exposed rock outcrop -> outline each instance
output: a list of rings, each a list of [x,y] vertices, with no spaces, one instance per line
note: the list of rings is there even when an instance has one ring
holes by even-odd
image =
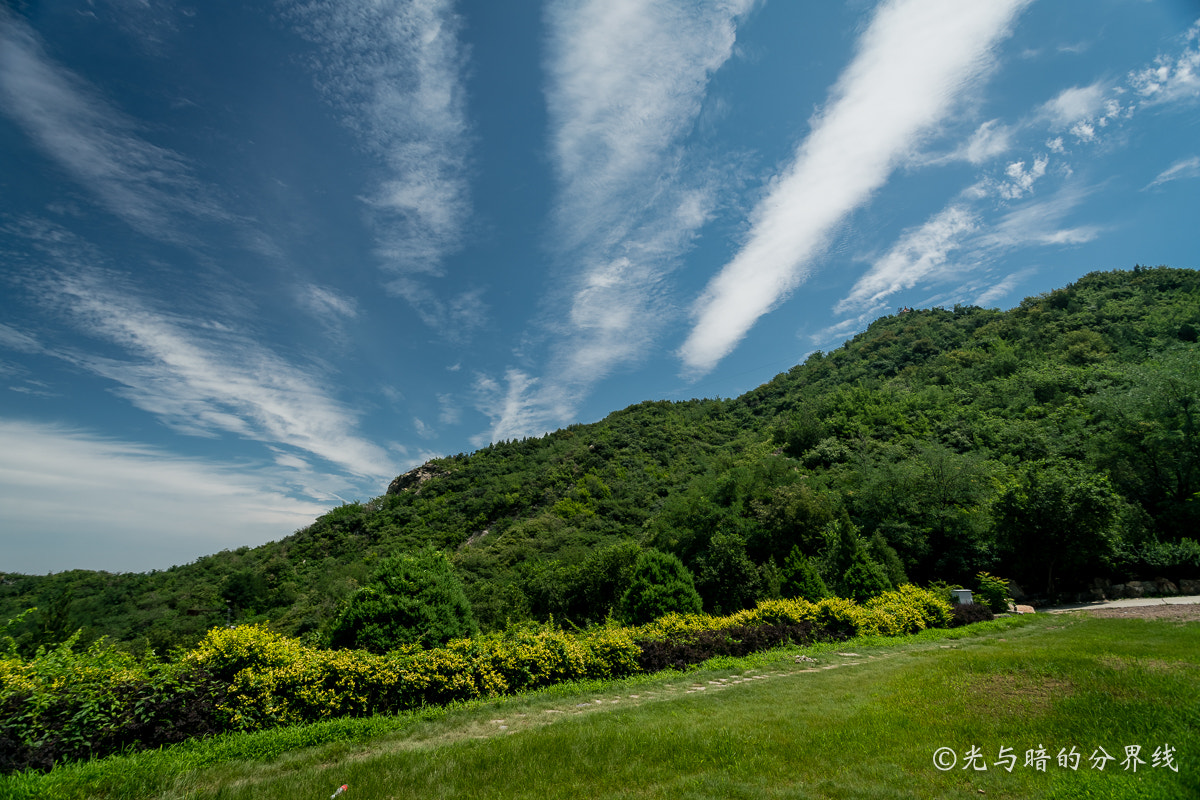
[[[386,493],[390,495],[399,494],[410,489],[416,489],[429,480],[449,474],[445,469],[432,462],[428,462],[395,478],[389,486]]]

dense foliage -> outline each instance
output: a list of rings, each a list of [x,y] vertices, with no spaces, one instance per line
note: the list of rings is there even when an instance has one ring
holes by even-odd
[[[75,571],[46,576],[0,575],[0,620],[37,606],[14,630],[18,651],[28,658],[40,644],[57,644],[82,627],[81,647],[107,634],[135,655],[193,646],[217,623],[259,623],[309,644],[329,644],[340,614],[386,559],[431,548],[447,553],[481,630],[496,631],[528,619],[582,627],[618,614],[640,554],[653,548],[678,558],[691,576],[706,612],[730,613],[782,595],[817,598],[823,591],[863,599],[904,581],[970,583],[981,569],[1016,579],[1029,593],[1079,592],[1094,579],[1200,578],[1200,440],[1196,417],[1200,402],[1200,272],[1178,269],[1138,269],[1094,274],[1004,312],[973,307],[908,311],[881,318],[833,353],[813,353],[804,363],[736,399],[642,402],[592,423],[431,461],[370,502],[345,504],[277,543],[219,553],[169,570],[138,575]]]
[[[691,575],[681,561],[674,555],[650,549],[640,555],[634,567],[629,586],[622,599],[620,609],[622,618],[633,624],[644,624],[671,613],[694,614],[701,612],[701,599],[695,588]]]
[[[413,555],[404,555],[382,560],[371,583],[351,595],[333,623],[330,643],[336,647],[362,648],[381,654],[402,645],[416,645],[427,649],[443,645],[451,639],[467,637],[476,632],[472,611],[461,584],[448,559],[440,552],[425,550]]]
[[[950,604],[930,591],[906,585],[861,607],[847,600],[777,600],[725,617],[672,613],[636,627],[598,626],[573,634],[549,625],[516,625],[502,632],[453,640],[438,648],[402,647],[384,653],[315,647],[255,625],[213,628],[197,646],[168,663],[152,655],[136,659],[105,641],[77,649],[74,637],[52,649],[42,648],[30,659],[20,658],[6,639],[0,655],[0,772],[51,768],[55,763],[139,750],[223,731],[249,731],[343,717],[358,717],[517,692],[571,680],[615,678],[667,666],[685,667],[716,655],[742,655],[785,643],[844,638],[860,633],[892,635],[948,625]]]

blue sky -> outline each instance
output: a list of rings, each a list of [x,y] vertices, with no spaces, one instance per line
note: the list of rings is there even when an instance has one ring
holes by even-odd
[[[0,570],[39,573],[77,568],[123,571],[163,568],[213,552],[283,538],[335,504],[379,496],[394,476],[430,458],[588,421],[642,400],[736,396],[900,307],[964,304],[1003,308],[1097,270],[1161,264],[1195,269],[1200,185],[1200,4],[1192,0],[848,0],[814,4],[776,0],[552,0],[323,0],[241,3],[168,0],[52,0],[0,6]]]

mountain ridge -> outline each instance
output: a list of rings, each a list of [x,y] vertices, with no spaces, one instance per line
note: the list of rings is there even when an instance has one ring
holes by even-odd
[[[983,568],[1040,583],[1042,575],[1021,553],[1058,554],[1037,544],[1058,534],[1039,524],[1037,509],[1078,496],[1081,532],[1088,500],[1107,521],[1086,540],[1101,555],[1063,566],[1062,590],[1103,574],[1174,573],[1200,564],[1185,535],[1200,527],[1200,438],[1196,430],[1200,273],[1189,269],[1138,268],[1088,274],[1066,287],[1027,299],[1008,312],[967,306],[909,310],[881,317],[831,353],[819,353],[736,398],[646,401],[539,437],[497,442],[476,451],[437,458],[397,477],[377,499],[333,508],[309,526],[273,543],[214,554],[161,572],[116,574],[75,571],[46,576],[0,575],[0,620],[35,604],[40,609],[15,629],[26,648],[84,626],[89,637],[108,635],[136,646],[164,649],[193,642],[211,624],[268,620],[282,632],[320,641],[340,603],[370,579],[373,563],[389,555],[429,546],[449,552],[483,626],[553,617],[566,625],[595,622],[612,610],[624,572],[640,549],[655,547],[677,553],[695,574],[708,608],[729,610],[777,590],[791,547],[832,571],[827,532],[846,520],[876,563],[907,579],[965,582]]]

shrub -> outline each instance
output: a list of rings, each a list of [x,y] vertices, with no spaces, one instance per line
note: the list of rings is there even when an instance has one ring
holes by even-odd
[[[640,642],[641,652],[638,663],[643,670],[650,672],[670,668],[682,670],[691,665],[700,663],[716,656],[731,656],[738,657],[790,643],[807,644],[817,639],[815,626],[810,621],[794,624],[737,626],[715,630],[703,630],[662,640],[648,640]]]
[[[651,548],[640,554],[634,566],[629,588],[622,599],[621,613],[626,620],[635,624],[645,623],[670,613],[697,614],[701,611],[701,599],[695,588],[691,574],[678,557]]]
[[[957,627],[983,621],[989,621],[995,618],[993,612],[986,604],[972,602],[974,603],[956,605],[951,609],[952,618],[949,627]]]
[[[352,595],[340,612],[332,627],[331,642],[335,647],[357,647],[381,654],[402,645],[415,644],[427,649],[475,633],[476,627],[470,604],[449,560],[441,552],[426,550],[416,554],[387,559],[381,562],[372,583]]]
[[[79,633],[54,648],[41,648],[29,662],[13,656],[0,658],[0,772],[28,769],[48,770],[56,763],[103,756],[129,749],[157,747],[221,731],[227,720],[220,706],[224,697],[223,683],[204,670],[187,665],[165,665],[152,656],[138,660],[102,640],[83,650],[75,651]]]
[[[993,576],[986,572],[979,572],[977,576],[978,588],[975,593],[983,604],[987,605],[994,613],[1002,613],[1008,611],[1010,601],[1008,583],[1005,579]]]
[[[836,639],[850,638],[858,634],[861,626],[863,609],[851,600],[840,598],[826,598],[815,604],[815,614],[814,621],[830,636]]]
[[[859,632],[880,635],[898,635],[918,632],[929,627],[947,627],[951,618],[951,605],[934,592],[907,584],[894,591],[887,592],[872,599],[863,607]]]
[[[740,624],[789,624],[812,623],[816,621],[817,605],[802,598],[767,600],[760,602],[756,608],[740,612],[730,618]]]

